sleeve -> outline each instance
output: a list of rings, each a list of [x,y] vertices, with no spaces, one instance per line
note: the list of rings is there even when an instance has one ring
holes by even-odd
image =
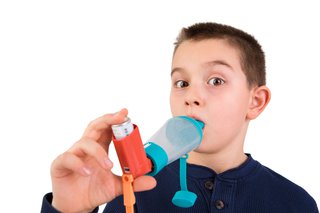
[[[313,209],[314,213],[319,213],[319,208],[318,210],[317,204],[315,200],[313,200],[314,202],[314,211]]]
[[[46,194],[43,198],[41,210],[41,213],[62,213],[58,211],[51,205],[53,196],[52,197],[52,193],[47,193],[49,194]],[[98,213],[99,208],[98,207],[92,212],[90,213]]]

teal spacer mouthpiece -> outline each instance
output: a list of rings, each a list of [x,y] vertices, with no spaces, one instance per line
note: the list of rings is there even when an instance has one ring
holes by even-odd
[[[196,127],[198,132],[199,132],[200,137],[200,141],[201,141],[203,136],[203,132],[202,131],[205,125],[204,122],[200,121],[201,120],[196,120],[190,117],[186,116],[177,116],[184,119],[185,119],[189,121]]]

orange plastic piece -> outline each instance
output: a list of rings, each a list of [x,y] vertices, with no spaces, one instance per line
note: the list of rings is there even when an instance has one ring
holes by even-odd
[[[113,135],[112,141],[113,139],[114,144],[120,163],[122,170],[124,174],[132,174],[134,178],[144,175],[152,171],[152,165],[151,160],[147,157],[140,135],[139,131],[138,126],[134,124],[134,129],[130,135],[118,141]]]
[[[126,208],[126,213],[134,213],[134,206],[135,202],[136,202],[132,184],[134,179],[132,175],[130,174],[123,174],[122,179],[123,188],[124,204]]]

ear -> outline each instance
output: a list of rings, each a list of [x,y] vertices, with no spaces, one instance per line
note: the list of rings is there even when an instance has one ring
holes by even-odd
[[[253,89],[252,90],[251,97],[247,114],[246,118],[249,120],[252,120],[258,117],[263,111],[269,102],[271,97],[271,93],[267,86],[261,86]]]

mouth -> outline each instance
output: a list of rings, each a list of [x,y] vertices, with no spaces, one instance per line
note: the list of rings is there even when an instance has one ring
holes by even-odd
[[[205,125],[205,121],[201,118],[199,116],[193,115],[185,115],[196,120],[203,122]]]

